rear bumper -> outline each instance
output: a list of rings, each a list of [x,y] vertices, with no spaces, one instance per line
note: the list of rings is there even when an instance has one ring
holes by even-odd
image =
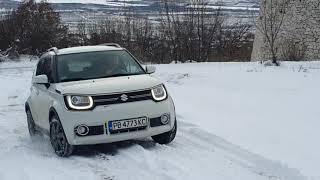
[[[58,107],[60,108],[57,112],[64,129],[67,138],[69,143],[73,145],[99,144],[104,143],[108,143],[153,136],[169,131],[173,128],[175,119],[176,119],[174,105],[172,100],[170,97],[166,100],[161,102],[155,102],[151,100],[104,106],[97,106],[94,110],[90,111],[70,111],[63,107]],[[148,117],[148,124],[146,128],[142,130],[126,132],[111,134],[108,128],[108,121],[136,118],[138,117]],[[76,135],[75,131],[75,127],[80,125],[85,125],[91,127],[96,127],[103,128],[102,132],[100,131],[99,135],[81,136]],[[155,126],[150,126],[150,120],[159,117],[164,114],[170,114],[170,120],[169,124],[165,125]]]

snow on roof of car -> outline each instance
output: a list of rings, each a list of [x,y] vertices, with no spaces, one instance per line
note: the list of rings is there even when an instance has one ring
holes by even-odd
[[[75,47],[60,49],[58,50],[57,55],[73,54],[78,53],[94,52],[98,51],[102,51],[119,50],[123,50],[123,48],[116,47],[112,46],[99,45],[97,46],[85,46]]]

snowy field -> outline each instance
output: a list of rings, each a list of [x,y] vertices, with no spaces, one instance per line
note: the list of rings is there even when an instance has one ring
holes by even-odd
[[[164,81],[175,101],[177,110],[179,131],[175,140],[171,145],[158,145],[147,139],[97,146],[83,147],[73,156],[67,159],[59,158],[54,154],[47,137],[40,137],[35,142],[31,141],[28,135],[24,111],[24,103],[28,95],[34,63],[26,62],[0,64],[0,180],[77,180],[81,179],[100,180],[145,180],[149,179],[158,180],[191,180],[198,179],[235,180],[320,180],[320,146],[319,141],[320,129],[320,63],[284,63],[282,67],[264,67],[256,63],[218,63],[158,65],[158,71],[154,76]]]

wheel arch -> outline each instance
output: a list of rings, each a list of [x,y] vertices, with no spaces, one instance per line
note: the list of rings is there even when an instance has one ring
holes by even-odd
[[[27,110],[31,111],[30,107],[27,101],[25,104],[25,112],[29,111]]]
[[[55,108],[53,107],[52,106],[49,110],[49,124],[51,122],[52,118],[52,117],[57,116],[59,119],[59,116]]]

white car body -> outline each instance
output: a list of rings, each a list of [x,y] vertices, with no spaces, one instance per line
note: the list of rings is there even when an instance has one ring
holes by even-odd
[[[174,127],[176,119],[174,103],[167,91],[165,90],[167,97],[163,100],[158,102],[151,98],[152,94],[151,89],[163,84],[156,79],[152,77],[147,73],[139,75],[115,77],[55,83],[46,84],[46,76],[40,75],[36,76],[37,69],[32,77],[31,93],[26,103],[26,110],[31,112],[34,123],[38,130],[50,134],[50,120],[53,115],[58,116],[64,131],[67,140],[70,145],[82,145],[106,143],[149,137],[157,135],[171,131]],[[60,55],[66,54],[118,50],[126,50],[120,47],[102,46],[92,46],[88,47],[81,47],[50,51],[41,58],[53,58]],[[144,117],[147,119],[147,126],[141,129],[127,129],[116,132],[116,130],[111,132],[109,127],[111,121],[125,120]],[[76,95],[92,97],[94,106],[89,110],[75,110],[70,108],[66,98],[69,95],[76,96]],[[86,136],[77,134],[77,129],[81,124],[88,128],[89,132]],[[159,122],[164,114],[171,118],[167,124],[162,124]],[[108,104],[111,98],[116,99],[115,103]],[[139,122],[144,122],[145,119],[138,119]],[[138,95],[134,96],[136,92]],[[138,122],[133,120],[136,124]]]

